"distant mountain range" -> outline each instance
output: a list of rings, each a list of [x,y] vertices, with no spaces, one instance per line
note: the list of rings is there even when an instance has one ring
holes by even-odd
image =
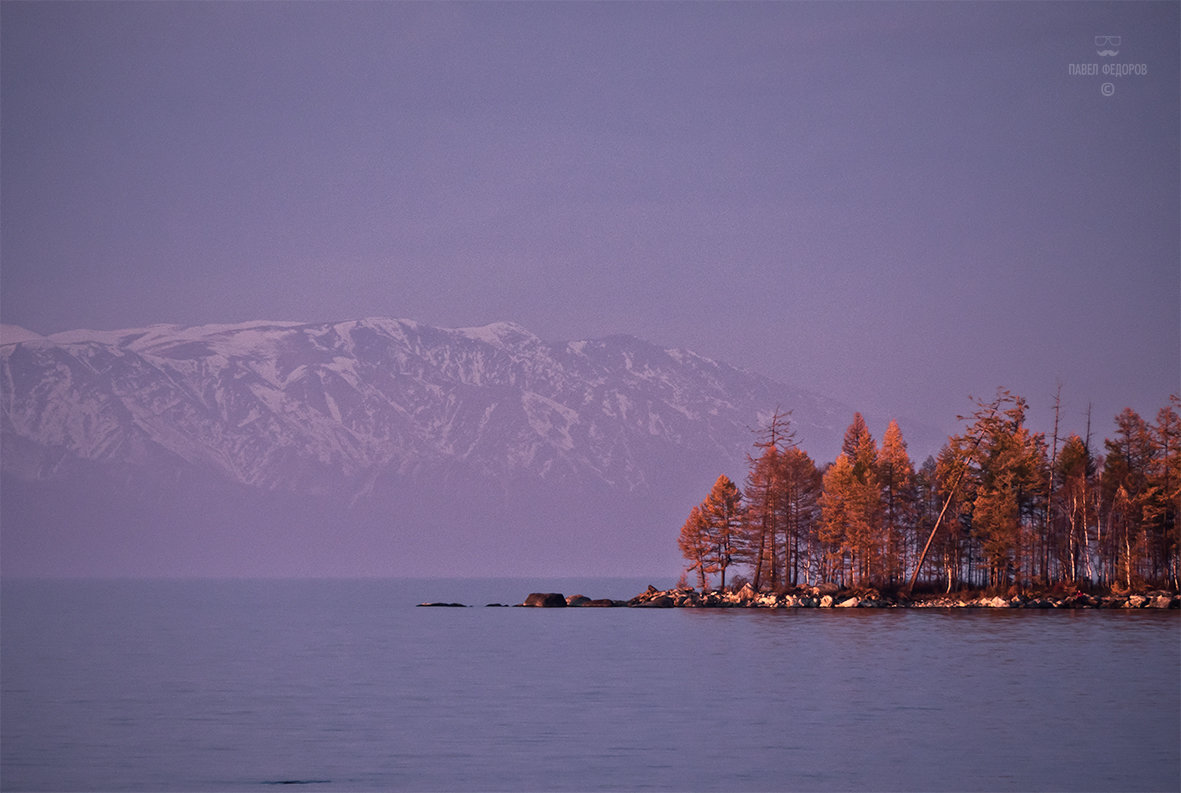
[[[630,336],[550,344],[511,322],[452,330],[404,320],[366,319],[322,324],[275,322],[59,333],[46,337],[8,325],[0,331],[2,569],[7,574],[225,575],[630,574],[677,570],[676,532],[688,509],[702,498],[718,472],[741,478],[754,434],[777,406],[790,410],[800,445],[820,462],[833,459],[853,408],[680,349],[664,349]],[[920,446],[938,444],[937,434],[919,426]]]

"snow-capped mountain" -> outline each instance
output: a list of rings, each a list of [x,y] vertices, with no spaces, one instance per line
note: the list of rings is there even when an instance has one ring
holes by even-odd
[[[630,336],[550,344],[511,322],[450,330],[404,320],[369,319],[327,324],[268,322],[192,327],[160,326],[118,331],[73,331],[45,337],[7,325],[0,336],[0,381],[5,553],[25,555],[54,520],[67,545],[70,525],[89,522],[101,528],[116,522],[161,544],[182,523],[187,534],[204,532],[200,519],[249,522],[250,532],[297,504],[303,505],[281,520],[292,527],[314,514],[338,524],[335,536],[348,547],[352,525],[366,524],[372,536],[404,536],[411,530],[468,544],[473,526],[482,526],[479,545],[494,553],[495,523],[542,543],[546,533],[589,532],[581,548],[596,547],[609,560],[613,550],[590,541],[597,531],[607,546],[628,536],[631,556],[675,558],[675,533],[682,515],[721,471],[739,478],[756,429],[778,405],[790,410],[802,446],[821,461],[832,458],[853,409],[683,350],[663,349]],[[424,561],[415,570],[451,569]],[[308,525],[304,539],[315,546],[315,528]],[[447,544],[428,544],[434,553],[449,553]],[[281,543],[282,529],[272,526],[273,541]],[[412,561],[399,553],[398,572]]]

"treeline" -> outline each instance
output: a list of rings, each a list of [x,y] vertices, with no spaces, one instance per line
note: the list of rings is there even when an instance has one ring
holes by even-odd
[[[854,414],[836,461],[820,467],[796,444],[788,413],[777,411],[759,434],[742,489],[725,475],[719,477],[705,500],[691,511],[680,532],[679,545],[687,562],[686,581],[704,589],[735,583],[735,574],[759,592],[830,582],[843,587],[902,588],[914,580],[928,589],[1039,589],[1061,584],[1121,590],[1151,587],[1179,588],[1179,545],[1177,517],[1181,509],[1181,402],[1175,395],[1151,423],[1129,408],[1115,417],[1116,433],[1097,449],[1088,432],[1059,437],[1059,400],[1055,400],[1055,427],[1049,438],[1026,427],[1027,401],[1002,389],[992,401],[979,401],[962,434],[951,436],[939,454],[914,467],[898,424],[891,421],[878,445],[860,414]]]

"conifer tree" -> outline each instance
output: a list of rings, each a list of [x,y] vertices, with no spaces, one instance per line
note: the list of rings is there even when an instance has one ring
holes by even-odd
[[[915,471],[907,451],[907,447],[896,420],[892,420],[885,433],[878,459],[878,477],[882,494],[882,515],[885,533],[884,542],[886,577],[891,583],[901,580],[908,566],[906,556],[915,524],[916,512]]]
[[[839,537],[841,546],[838,556],[843,564],[849,562],[849,580],[859,583],[880,582],[882,578],[883,544],[882,539],[882,501],[878,470],[878,454],[876,445],[860,413],[856,413],[845,434],[842,453],[825,477],[822,505],[827,502],[827,511],[822,507],[822,521],[825,525],[825,533],[831,542]],[[845,521],[843,526],[834,525],[839,520]],[[830,486],[834,491],[829,497]]]
[[[772,590],[778,588],[778,542],[781,514],[777,506],[780,490],[780,451],[775,445],[768,445],[758,458],[748,457],[750,467],[745,483],[746,502],[745,521],[741,543],[741,557],[752,568],[752,585],[756,591],[762,590],[764,582],[769,582]]]
[[[701,591],[708,590],[709,576],[713,571],[710,567],[710,539],[707,525],[699,506],[694,506],[681,529],[678,544],[683,556],[689,563],[686,568],[687,574],[696,571]]]
[[[1008,586],[1019,575],[1022,565],[1022,552],[1028,550],[1031,527],[1040,512],[1048,466],[1043,435],[1029,432],[1025,424],[1026,400],[1000,388],[997,397],[992,403],[981,403],[967,437],[955,439],[964,447],[971,446],[968,462],[972,467],[970,479],[972,487],[971,527],[987,563],[988,585],[996,587]]]
[[[971,481],[967,474],[970,467],[967,457],[971,448],[963,449],[961,439],[953,436],[941,450],[932,470],[934,484],[931,525],[932,531],[928,538],[927,543],[941,568],[948,592],[970,579],[971,539],[967,530],[970,525],[971,503]],[[921,566],[923,559],[921,552],[917,565]],[[939,522],[939,515],[944,515],[943,523]],[[922,571],[916,567],[915,576]]]
[[[860,412],[855,412],[851,423],[843,436],[842,451],[850,460],[856,463],[860,450],[868,445],[873,445],[874,442],[864,418]]]
[[[781,584],[781,538],[785,532],[783,523],[784,513],[781,502],[783,497],[782,460],[785,451],[795,448],[795,433],[790,421],[790,411],[783,411],[777,407],[765,426],[758,430],[758,439],[753,446],[761,451],[757,457],[748,454],[748,474],[744,484],[745,498],[745,519],[738,547],[739,555],[752,569],[752,585],[756,591],[763,589],[765,583],[773,590],[779,589]]]
[[[799,448],[791,448],[782,453],[779,460],[780,474],[778,478],[781,495],[778,503],[783,515],[779,522],[783,528],[784,565],[783,582],[794,586],[799,584],[801,572],[807,570],[806,551],[812,544],[816,523],[819,517],[819,502],[821,487],[821,477],[812,459]]]
[[[821,513],[819,536],[823,553],[821,578],[844,585],[846,578],[846,570],[850,568],[854,560],[849,558],[853,551],[850,528],[856,509],[853,492],[855,480],[852,462],[847,454],[841,453],[823,475],[823,491],[820,499]]]
[[[1146,561],[1148,544],[1144,532],[1145,513],[1149,492],[1149,474],[1154,462],[1156,450],[1148,424],[1132,408],[1125,408],[1116,418],[1116,437],[1105,441],[1107,452],[1102,476],[1103,502],[1109,538],[1112,544],[1113,561],[1123,585],[1129,588],[1144,582],[1150,574]]]
[[[1090,555],[1089,521],[1096,515],[1090,504],[1093,488],[1092,481],[1095,471],[1094,462],[1084,440],[1073,433],[1065,442],[1057,460],[1057,486],[1053,493],[1055,507],[1052,511],[1055,521],[1061,524],[1060,530],[1053,531],[1060,574],[1064,574],[1070,582],[1077,582],[1084,576],[1089,579],[1095,577]]]
[[[1175,590],[1181,589],[1181,499],[1181,416],[1178,412],[1181,407],[1181,398],[1175,395],[1170,398],[1172,404],[1159,410],[1154,431],[1158,450],[1157,463],[1153,476],[1157,494],[1157,506],[1152,510],[1168,578]]]
[[[727,571],[733,562],[743,521],[744,509],[741,493],[735,484],[725,475],[719,475],[708,496],[701,504],[700,513],[710,540],[708,555],[712,569],[720,573],[720,587],[725,588]]]

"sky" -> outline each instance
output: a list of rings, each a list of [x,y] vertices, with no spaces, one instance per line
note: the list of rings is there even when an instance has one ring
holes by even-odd
[[[1060,383],[1065,430],[1083,432],[1088,404],[1100,437],[1125,405],[1152,417],[1181,387],[1180,4],[1050,2],[792,3],[3,2],[0,13],[0,321],[40,332],[269,319],[321,322],[385,315],[453,328],[510,319],[552,342],[627,333],[719,359],[869,411],[917,418],[954,430],[957,416],[1002,385],[1029,399],[1036,428],[1049,430],[1048,406]],[[1095,36],[1119,36],[1118,56],[1101,55]],[[1091,66],[1123,66],[1119,76],[1086,73]]]

